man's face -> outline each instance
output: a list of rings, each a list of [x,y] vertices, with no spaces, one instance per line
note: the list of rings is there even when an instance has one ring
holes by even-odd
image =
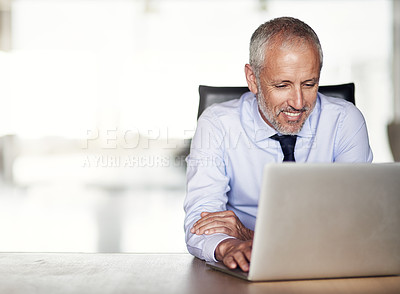
[[[288,134],[293,135],[299,132],[315,106],[320,72],[319,53],[312,47],[304,44],[290,48],[275,47],[272,49],[266,50],[265,63],[256,82],[257,86],[256,94],[258,102],[259,110],[266,123],[282,134]]]

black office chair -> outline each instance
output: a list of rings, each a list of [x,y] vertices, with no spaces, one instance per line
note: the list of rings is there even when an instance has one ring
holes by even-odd
[[[239,98],[244,93],[249,91],[248,87],[215,87],[200,85],[199,88],[200,99],[198,111],[198,118],[204,110],[206,108],[211,105],[215,103],[219,103],[230,100]],[[346,84],[335,85],[325,86],[320,86],[318,91],[325,95],[334,97],[344,99],[351,102],[355,105],[355,87],[354,83],[350,83]]]

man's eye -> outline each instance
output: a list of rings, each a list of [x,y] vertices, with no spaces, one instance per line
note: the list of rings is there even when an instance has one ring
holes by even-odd
[[[317,84],[313,83],[307,83],[303,85],[308,88],[312,88]]]
[[[277,88],[284,88],[288,86],[285,84],[280,84],[278,85],[274,86]]]

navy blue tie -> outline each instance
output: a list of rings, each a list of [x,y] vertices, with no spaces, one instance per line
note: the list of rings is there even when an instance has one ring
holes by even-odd
[[[288,161],[290,161],[295,162],[294,151],[296,141],[297,137],[296,135],[285,135],[279,136],[278,134],[274,134],[276,135],[271,136],[272,139],[279,141],[280,144],[283,152],[284,156],[283,162]]]

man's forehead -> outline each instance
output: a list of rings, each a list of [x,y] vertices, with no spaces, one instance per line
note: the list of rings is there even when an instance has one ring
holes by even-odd
[[[315,76],[317,77],[314,77],[302,79],[299,81],[302,83],[312,82],[317,83],[319,82],[319,76]],[[270,82],[273,83],[292,82],[294,82],[290,79],[286,79],[284,78],[280,79],[275,77],[274,79],[270,79]]]
[[[309,47],[307,49],[303,48],[277,48],[266,53],[263,66],[260,71],[260,75],[264,76],[277,81],[281,81],[286,79],[290,79],[293,74],[297,75],[295,79],[299,78],[305,81],[308,80],[318,80],[320,73],[320,66],[319,54],[313,48]]]

